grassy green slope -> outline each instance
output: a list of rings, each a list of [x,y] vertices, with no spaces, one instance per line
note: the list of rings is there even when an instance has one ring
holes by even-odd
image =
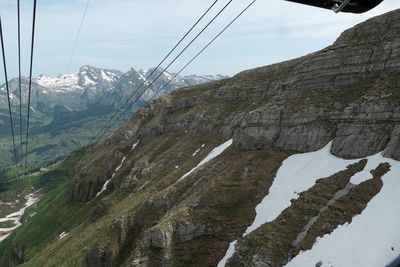
[[[105,109],[105,111],[94,110],[90,111],[72,112],[61,118],[55,119],[50,117],[44,113],[36,112],[32,121],[31,133],[29,141],[28,154],[28,172],[33,172],[46,165],[56,162],[65,158],[73,151],[94,141],[96,135],[99,130],[110,117],[113,109]],[[13,146],[11,135],[8,131],[0,132],[0,167],[1,171],[0,180],[8,186],[15,187],[15,183],[9,180],[15,178],[17,173],[17,167],[14,165]],[[20,144],[19,129],[16,128],[16,148],[19,160],[20,158]],[[9,129],[8,118],[4,117],[2,121],[0,118],[0,125],[4,124],[4,129]],[[112,129],[119,126],[124,122],[125,118],[114,125]],[[15,191],[12,187],[7,191]],[[23,145],[23,151],[25,151],[25,145]],[[1,191],[7,188],[0,188]],[[14,119],[18,118],[15,114]],[[23,139],[25,143],[25,135]]]
[[[0,244],[1,266],[6,266],[10,260],[20,264],[12,249],[16,249],[24,253],[24,257],[30,257],[43,249],[44,246],[52,240],[57,238],[60,233],[65,229],[77,224],[82,221],[87,213],[84,205],[77,203],[70,203],[67,198],[68,190],[68,180],[78,160],[83,156],[82,150],[75,152],[66,160],[60,163],[48,172],[34,176],[26,177],[21,180],[12,180],[10,188],[7,192],[2,193],[3,195],[10,194],[10,192],[20,192],[28,188],[42,189],[43,198],[36,209],[27,212],[33,216],[28,218],[24,225],[11,235],[10,237]]]

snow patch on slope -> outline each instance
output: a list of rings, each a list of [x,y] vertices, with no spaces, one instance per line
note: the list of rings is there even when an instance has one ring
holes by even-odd
[[[96,195],[96,197],[100,196],[105,190],[106,192],[107,187],[111,180],[115,177],[117,173],[122,167],[126,159],[124,156],[120,163],[115,170],[111,177],[112,178],[107,179],[102,188]],[[136,148],[139,143],[140,140],[137,141],[137,142],[133,144],[131,149],[130,152],[131,152]]]
[[[85,86],[96,85],[96,82],[89,77],[90,76],[85,75],[84,78],[84,84]]]
[[[391,171],[383,177],[385,185],[382,191],[370,203],[367,208],[361,215],[356,217],[350,225],[338,227],[332,235],[338,236],[333,242],[321,241],[328,238],[324,238],[316,242],[319,249],[303,252],[286,266],[313,266],[320,261],[327,263],[331,266],[382,266],[398,255],[399,251],[395,254],[390,248],[395,247],[400,248],[400,236],[393,235],[400,227],[400,202],[397,198],[400,194],[400,162],[383,158],[381,153],[367,158],[368,163],[365,169],[352,177],[351,182],[356,185],[371,178],[370,171],[375,169],[380,163],[389,162],[392,167]],[[319,151],[294,155],[285,160],[280,168],[268,194],[256,208],[256,217],[253,223],[246,231],[243,236],[247,235],[262,225],[274,220],[287,208],[291,205],[290,199],[298,199],[298,194],[311,188],[319,178],[325,178],[345,169],[349,165],[359,162],[359,160],[346,160],[336,157],[330,153],[332,142]],[[223,267],[234,252],[237,241],[233,241],[230,245],[225,257],[219,262],[218,267]],[[374,210],[371,210],[375,202],[383,198]],[[366,217],[362,222],[358,223],[361,217]],[[380,240],[379,245],[375,246],[376,240]],[[337,231],[345,233],[341,234],[334,235]],[[372,227],[380,226],[380,231]],[[373,253],[365,252],[373,248]],[[356,249],[360,254],[353,254]],[[385,223],[389,217],[391,222]],[[344,228],[348,231],[339,230]],[[386,201],[387,205],[383,206]]]
[[[256,208],[256,218],[252,225],[246,230],[245,235],[250,233],[265,223],[273,221],[287,208],[291,206],[291,199],[297,199],[300,193],[309,189],[314,185],[318,179],[328,177],[336,173],[346,169],[348,165],[358,162],[360,160],[345,160],[335,157],[330,152],[332,142],[319,151],[302,154],[294,155],[285,160],[280,168],[268,194]]]
[[[196,150],[192,155],[194,157],[199,153],[201,149],[200,148]]]
[[[113,82],[119,77],[115,74],[105,70],[101,70],[101,78],[106,81],[111,82]]]
[[[26,197],[26,201],[27,200],[24,207],[18,211],[8,215],[4,218],[0,218],[0,222],[4,222],[11,221],[14,223],[14,226],[9,228],[0,228],[0,242],[1,242],[7,238],[11,233],[22,225],[21,219],[24,214],[26,209],[37,203],[39,201],[39,197],[32,193],[27,196]]]
[[[196,170],[203,165],[215,158],[221,154],[229,147],[233,144],[233,139],[230,139],[230,140],[215,148],[208,154],[206,158],[201,161],[198,165],[188,172],[181,177],[177,182],[181,182]]]
[[[217,267],[224,267],[227,262],[233,255],[235,251],[235,245],[237,244],[237,240],[231,242],[227,251],[225,255],[222,260],[218,263]]]
[[[399,199],[400,193],[400,162],[385,158],[380,154],[368,158],[370,164],[365,168],[369,171],[376,168],[379,164],[387,162],[391,165],[391,171],[382,177],[384,185],[380,193],[369,202],[366,208],[360,215],[356,216],[350,224],[341,225],[330,234],[318,239],[311,250],[302,252],[290,262],[286,265],[287,267],[302,266],[313,266],[319,261],[330,266],[362,266],[366,267],[385,266],[397,257],[400,253],[400,203]],[[358,182],[361,176],[359,174],[353,177],[353,180]]]
[[[150,85],[150,77],[147,76],[147,72],[149,71],[145,71],[141,70],[137,73],[139,74],[139,79],[143,81],[144,83],[144,85]]]
[[[62,232],[59,236],[59,240],[60,240],[67,236],[68,234],[68,233],[64,231],[65,232]]]
[[[107,188],[108,185],[112,178],[113,179],[117,173],[122,167],[126,159],[126,157],[123,157],[123,158],[118,166],[115,170],[110,179],[106,180],[106,181],[103,186],[101,190],[96,194],[96,198],[97,197],[103,193]]]

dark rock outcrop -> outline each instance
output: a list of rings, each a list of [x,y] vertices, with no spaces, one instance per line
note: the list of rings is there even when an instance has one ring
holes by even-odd
[[[400,160],[400,125],[397,125],[393,131],[388,144],[384,152],[384,156],[387,157],[392,158],[396,160]]]

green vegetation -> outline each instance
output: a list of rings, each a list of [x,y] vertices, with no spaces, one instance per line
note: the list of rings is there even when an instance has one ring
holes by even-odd
[[[0,204],[0,218],[3,218],[8,215],[12,213],[16,212],[22,208],[23,208],[24,204],[24,202],[21,198],[17,198],[18,202],[12,205],[4,204]]]
[[[62,160],[73,151],[94,141],[94,138],[101,126],[108,120],[113,109],[105,108],[101,111],[97,110],[93,111],[69,112],[65,114],[63,118],[56,118],[51,114],[43,113],[38,111],[33,114],[31,134],[29,142],[27,173],[33,173],[37,171],[42,167],[48,166],[55,162]],[[13,146],[11,135],[8,131],[0,131],[0,171],[0,192],[12,192],[17,191],[21,188],[26,188],[35,183],[38,177],[30,177],[30,179],[19,179],[22,169],[14,165]],[[0,125],[8,125],[8,118],[0,112]],[[20,150],[19,136],[17,136],[17,154]],[[123,120],[117,123],[114,127],[119,127],[123,122]],[[20,161],[20,155],[18,154],[18,158]],[[13,118],[17,118],[16,114]]]
[[[33,249],[28,251],[28,255],[34,254],[40,251],[52,240],[56,240],[59,234],[67,229],[77,225],[89,216],[92,207],[77,203],[70,203],[68,200],[68,189],[67,182],[77,163],[83,155],[84,150],[78,150],[64,161],[58,164],[54,165],[52,169],[47,172],[17,180],[11,180],[8,192],[3,193],[3,197],[11,194],[11,189],[21,192],[21,190],[27,190],[32,187],[36,189],[42,189],[40,193],[44,196],[35,210],[28,210],[28,219],[18,231],[13,233],[10,237],[0,244],[0,255],[2,255],[0,265],[4,264],[4,260],[14,259],[17,260],[12,249],[13,248],[27,247]]]
[[[10,228],[15,226],[15,223],[12,221],[6,221],[4,222],[0,222],[0,228]]]

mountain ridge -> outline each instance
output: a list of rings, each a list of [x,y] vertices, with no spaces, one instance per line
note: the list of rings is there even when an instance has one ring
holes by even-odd
[[[144,82],[147,78],[148,80],[145,85],[149,85],[160,73],[160,78],[163,84],[171,79],[176,74],[165,71],[161,67],[153,73],[152,77],[148,77],[150,73],[154,71],[155,67],[148,70],[142,70],[137,71],[132,68],[127,72],[124,73],[118,70],[98,68],[90,65],[84,65],[78,70],[80,71],[70,74],[60,74],[54,77],[43,74],[39,75],[33,79],[34,86],[38,85],[42,94],[55,93],[67,93],[73,91],[83,91],[89,88],[96,91],[107,91],[112,90],[114,86],[122,77],[126,77],[132,75],[137,75],[137,81],[129,81],[133,88],[137,84],[134,82]],[[221,75],[194,75],[182,76],[178,75],[172,82],[172,86],[173,88],[193,85],[227,78],[228,76]],[[12,93],[10,96],[12,100],[19,99],[19,93],[16,88],[18,88],[17,83],[19,78],[14,78],[9,81]],[[28,77],[22,77],[23,83],[23,89],[25,89]],[[159,82],[155,82],[154,86],[157,90],[160,87]],[[0,93],[5,91],[5,83],[0,88]]]

